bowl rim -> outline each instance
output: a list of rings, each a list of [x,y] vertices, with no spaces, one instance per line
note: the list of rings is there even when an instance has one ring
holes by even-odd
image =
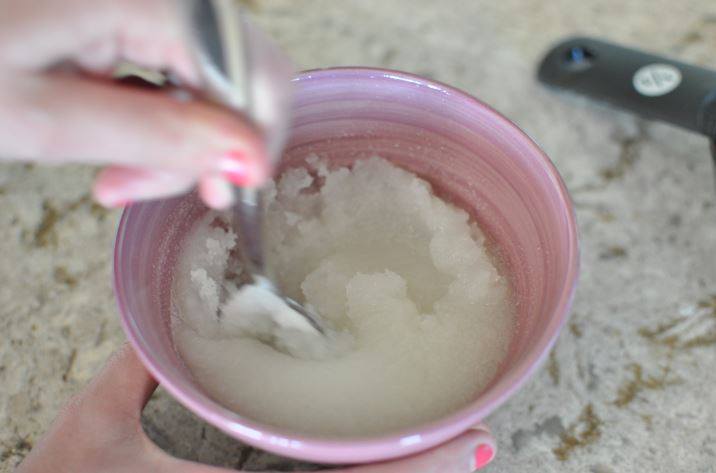
[[[132,206],[125,207],[119,222],[114,247],[113,272],[113,287],[123,328],[127,337],[144,365],[155,379],[180,403],[200,418],[242,442],[283,456],[323,463],[360,463],[393,459],[423,451],[453,438],[479,423],[516,392],[542,364],[567,320],[578,280],[580,257],[577,224],[574,208],[566,186],[553,163],[535,142],[514,123],[488,105],[465,92],[446,84],[410,73],[387,69],[364,67],[335,67],[303,71],[293,80],[298,83],[311,80],[352,77],[363,79],[381,78],[406,82],[436,90],[487,112],[500,128],[510,131],[513,138],[531,150],[559,197],[560,207],[565,213],[569,245],[566,277],[554,313],[534,348],[507,374],[471,403],[441,419],[386,435],[371,437],[334,440],[292,432],[250,420],[226,408],[200,392],[186,392],[173,377],[163,371],[133,322],[134,318],[129,309],[120,275],[121,269],[120,253],[127,225],[132,215]]]

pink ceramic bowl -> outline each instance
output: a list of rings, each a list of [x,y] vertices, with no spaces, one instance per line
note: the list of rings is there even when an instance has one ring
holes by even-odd
[[[280,168],[299,166],[313,153],[338,165],[376,154],[431,181],[436,192],[468,211],[492,240],[512,281],[518,313],[508,356],[495,378],[470,404],[437,422],[378,437],[334,440],[307,436],[252,421],[212,400],[193,379],[173,347],[169,324],[171,279],[179,245],[186,230],[206,211],[194,195],[133,205],[122,215],[115,244],[114,273],[115,290],[125,332],[148,369],[177,400],[204,420],[245,443],[285,456],[323,463],[359,463],[389,459],[419,452],[451,439],[479,422],[504,402],[529,378],[549,351],[567,317],[578,275],[578,245],[575,218],[566,188],[550,160],[526,134],[496,111],[462,92],[448,86],[406,73],[360,68],[312,70],[296,78],[296,100],[292,135]]]

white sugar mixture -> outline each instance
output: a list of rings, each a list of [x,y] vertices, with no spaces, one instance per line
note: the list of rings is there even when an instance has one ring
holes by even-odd
[[[330,437],[375,435],[438,419],[466,405],[490,382],[507,351],[513,319],[508,283],[496,268],[481,231],[462,210],[434,196],[428,183],[378,157],[357,162],[353,167],[328,170],[318,162],[314,175],[303,169],[288,170],[269,193],[266,236],[272,264],[278,269],[280,283],[290,297],[313,307],[332,327],[329,338],[316,340],[304,332],[269,324],[260,315],[265,308],[237,307],[237,282],[241,277],[234,252],[236,238],[213,213],[198,223],[184,243],[174,283],[172,328],[177,350],[200,385],[220,403],[251,419],[300,432]]]

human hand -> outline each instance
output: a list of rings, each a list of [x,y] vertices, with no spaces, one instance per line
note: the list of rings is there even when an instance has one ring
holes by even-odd
[[[176,473],[231,473],[231,470],[203,465],[169,456],[152,443],[143,431],[140,424],[141,412],[157,385],[140,361],[129,344],[125,344],[108,362],[104,368],[87,387],[73,398],[62,410],[54,424],[19,467],[17,473],[71,472],[76,473],[112,472],[117,473],[169,472]],[[466,433],[437,448],[408,458],[383,463],[331,471],[339,473],[468,473],[477,467],[487,465],[494,455],[495,446],[491,435],[481,428]]]
[[[126,86],[110,80],[115,67],[124,60],[157,71],[168,70],[189,88],[199,89],[201,85],[183,37],[180,13],[174,0],[0,0],[0,159],[29,160],[48,163],[76,162],[109,165],[97,178],[93,194],[105,206],[121,206],[130,201],[156,198],[185,192],[198,183],[200,195],[208,205],[217,208],[226,207],[232,200],[231,183],[244,186],[258,185],[268,177],[269,171],[261,139],[251,126],[234,113],[200,100],[179,100],[165,93]]]

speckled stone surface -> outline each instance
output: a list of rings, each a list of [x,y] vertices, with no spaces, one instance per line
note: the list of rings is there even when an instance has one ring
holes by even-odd
[[[715,472],[716,468],[716,204],[713,173],[705,139],[667,126],[643,121],[599,105],[546,90],[534,81],[535,65],[549,44],[575,32],[603,36],[716,68],[716,4],[707,0],[603,0],[586,2],[526,0],[477,1],[377,0],[269,0],[257,1],[257,17],[304,69],[336,65],[366,65],[407,70],[453,84],[489,103],[523,127],[554,160],[573,194],[581,230],[583,269],[572,318],[547,363],[522,390],[488,419],[499,442],[500,454],[487,472]],[[110,285],[111,249],[118,212],[101,211],[87,196],[93,171],[83,167],[44,168],[35,166],[1,165],[0,174],[0,472],[10,472],[39,437],[64,401],[81,387],[122,340]],[[200,461],[258,471],[269,468],[285,470],[301,465],[242,447],[194,417],[160,390],[147,408],[143,424],[154,440],[173,454]]]

